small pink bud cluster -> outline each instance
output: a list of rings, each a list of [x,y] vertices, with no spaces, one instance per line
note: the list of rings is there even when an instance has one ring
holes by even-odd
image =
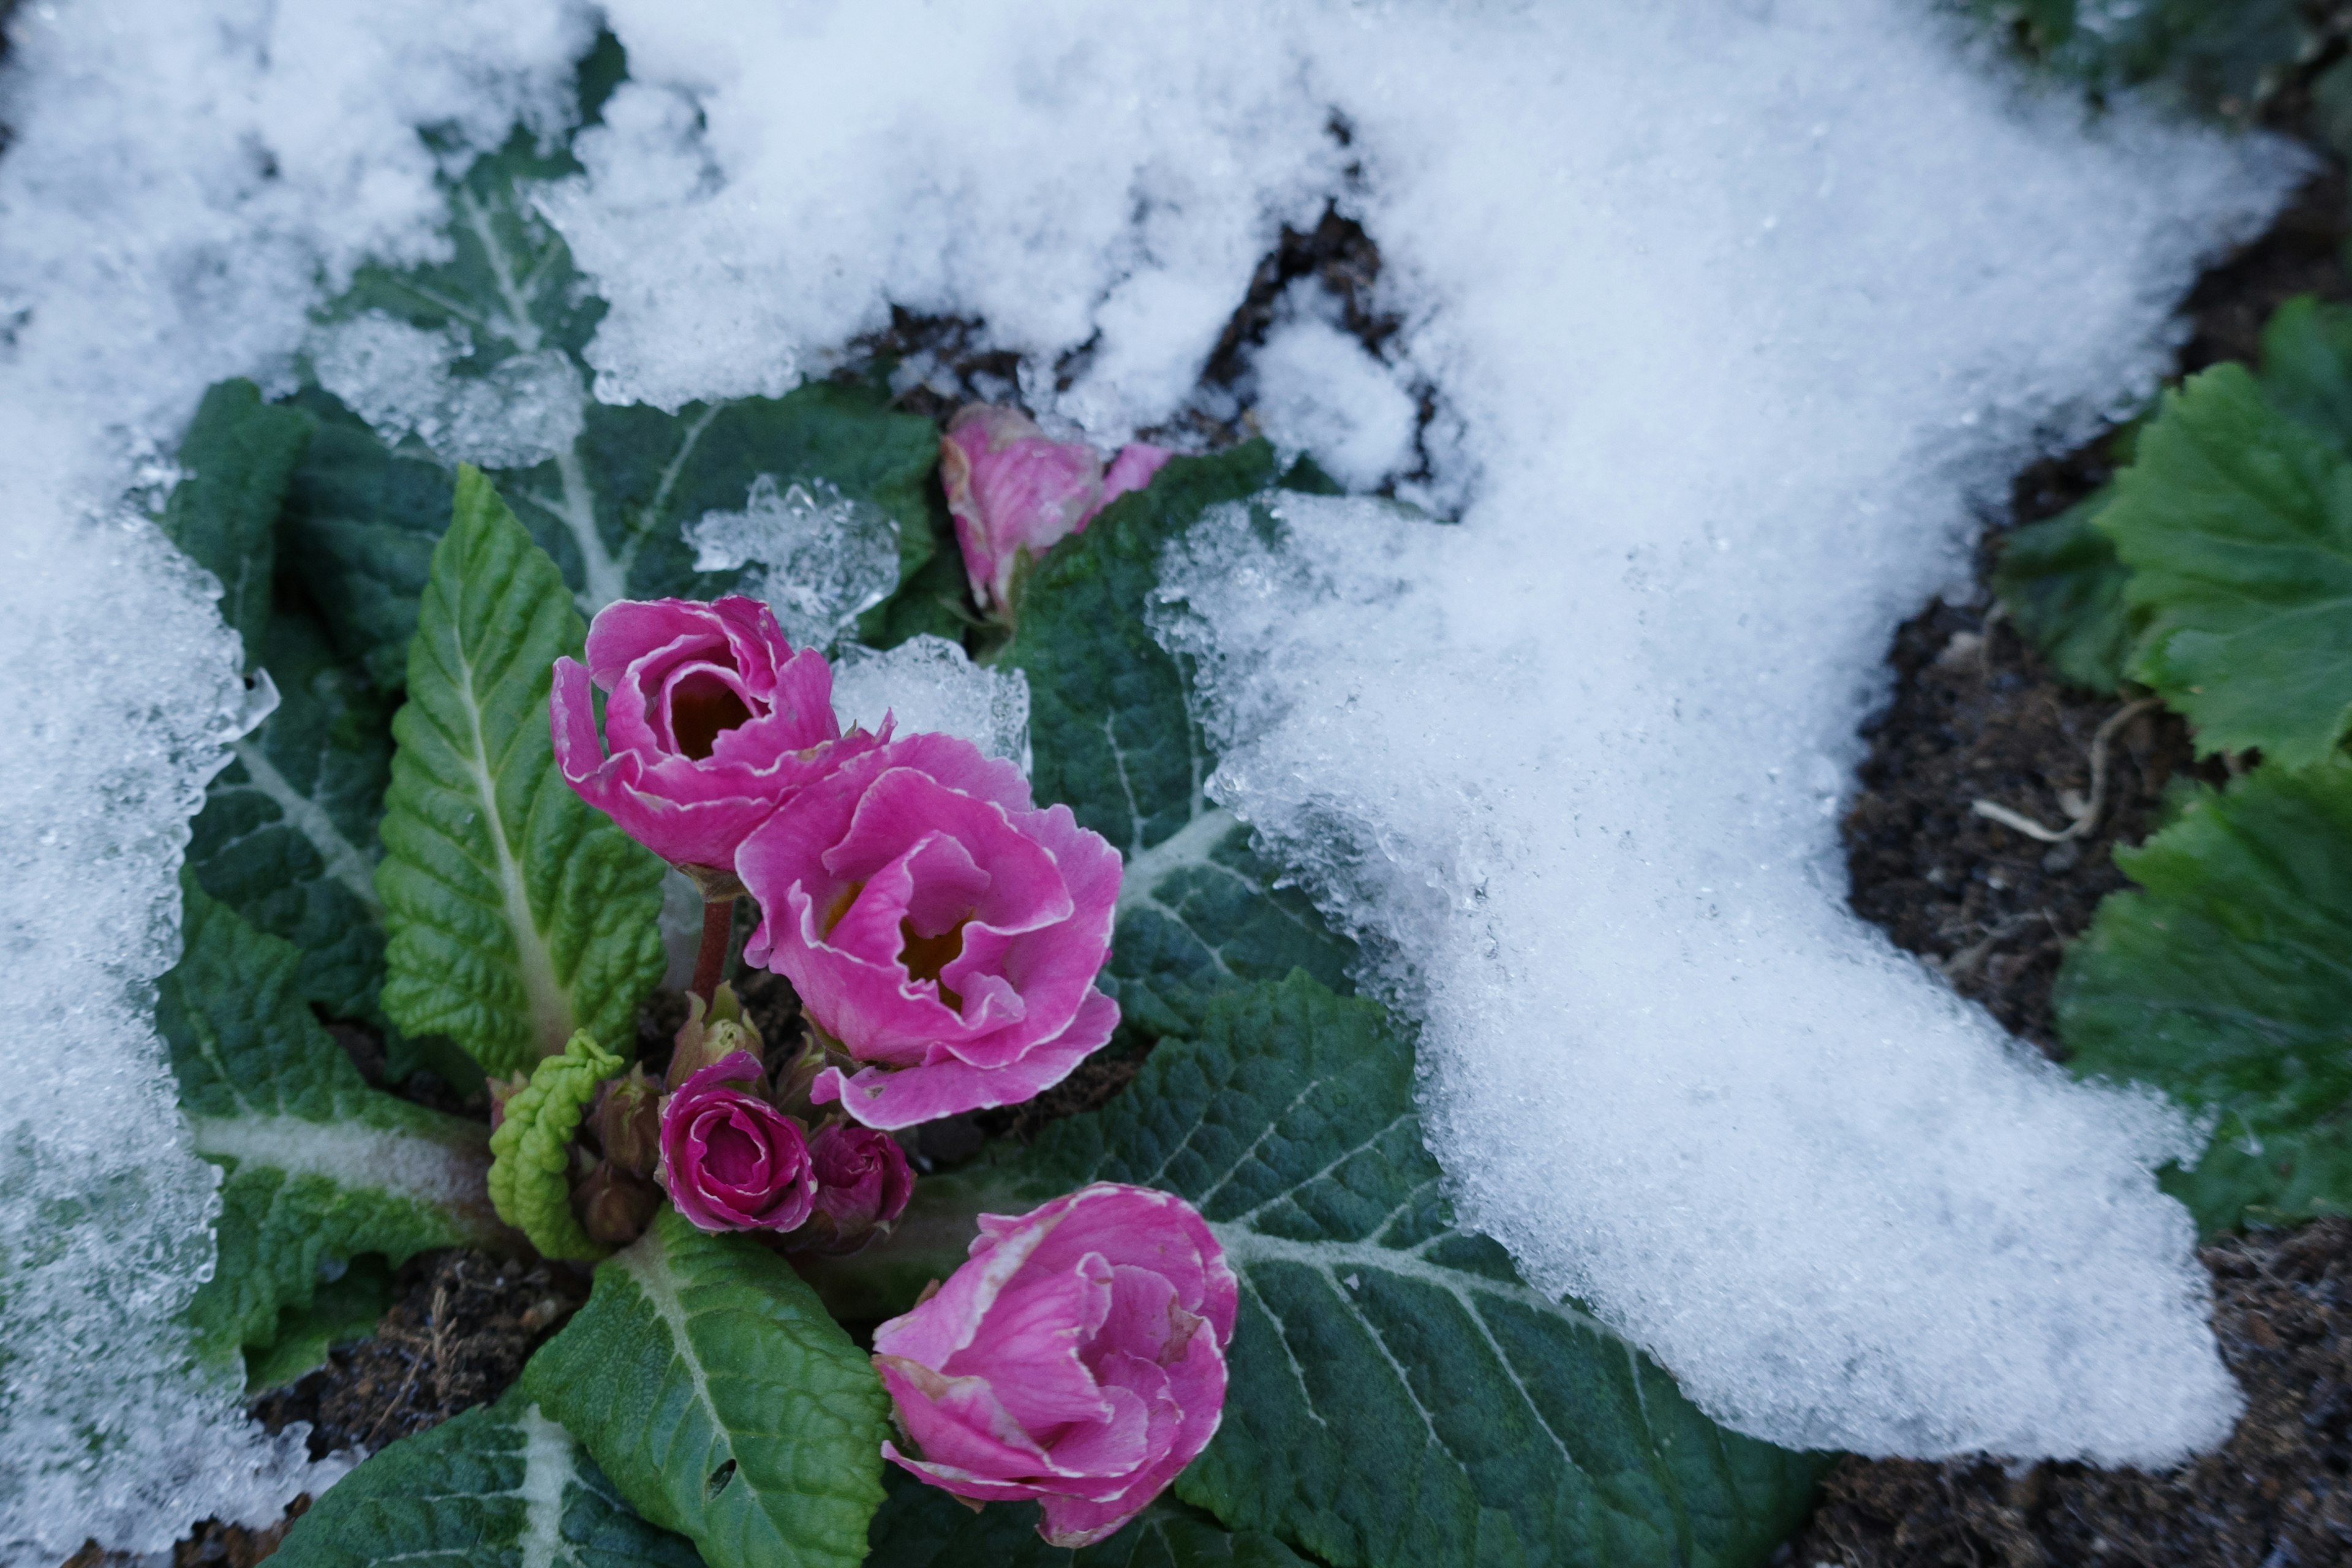
[[[941,477],[972,591],[984,611],[1010,619],[1023,571],[1063,538],[1078,533],[1111,500],[1127,491],[1142,489],[1172,453],[1148,443],[1129,444],[1107,464],[1098,450],[1083,442],[1054,440],[1017,409],[973,404],[951,418],[940,444]]]

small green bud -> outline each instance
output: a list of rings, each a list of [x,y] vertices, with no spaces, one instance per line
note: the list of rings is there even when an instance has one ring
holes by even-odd
[[[706,1019],[704,1004],[698,995],[688,994],[689,1018],[676,1036],[676,1046],[666,1077],[667,1087],[675,1092],[695,1073],[738,1052],[747,1052],[764,1064],[764,1043],[759,1031],[742,1014],[740,1005],[730,986],[719,986]]]
[[[661,1088],[647,1078],[641,1065],[635,1067],[625,1077],[604,1083],[591,1122],[606,1162],[635,1176],[647,1177],[653,1173],[659,1153]]]

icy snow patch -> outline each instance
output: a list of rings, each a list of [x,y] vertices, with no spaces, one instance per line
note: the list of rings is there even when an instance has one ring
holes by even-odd
[[[1423,1022],[1433,1142],[1470,1218],[1504,1240],[1540,1288],[1578,1291],[1734,1426],[1783,1442],[1927,1454],[1976,1448],[2160,1461],[2221,1436],[2239,1400],[2210,1341],[2187,1216],[2155,1189],[2149,1165],[2190,1146],[2180,1121],[2147,1099],[2071,1086],[1847,914],[1834,821],[1892,624],[1960,571],[1972,510],[2019,462],[2144,395],[2166,362],[2169,313],[2202,259],[2257,226],[2289,182],[2278,150],[2082,110],[2006,79],[1916,0],[1727,0],[1566,7],[1056,0],[1021,12],[885,2],[819,10],[613,0],[633,71],[551,212],[614,304],[590,350],[603,392],[663,402],[781,386],[898,303],[975,319],[1025,360],[1024,396],[1108,444],[1178,410],[1259,256],[1334,198],[1381,246],[1389,373],[1448,399],[1432,485],[1462,526],[1406,523],[1365,506],[1295,507],[1289,545],[1205,541],[1179,573],[1229,756],[1216,785],[1390,961],[1375,978]],[[1276,376],[1275,424],[1307,417]]]
[[[833,702],[841,723],[877,730],[886,715],[895,719],[897,732],[941,731],[971,740],[986,754],[1013,761],[1026,775],[1033,761],[1029,734],[1030,694],[1024,671],[976,666],[958,643],[931,634],[919,634],[886,651],[848,644],[835,662]]]
[[[565,355],[551,348],[509,356],[482,374],[455,375],[452,369],[472,351],[462,331],[429,331],[376,310],[320,329],[309,346],[316,379],[394,446],[413,433],[446,463],[467,462],[492,468],[530,468],[571,449],[584,427],[584,395],[578,374]]]
[[[206,384],[233,374],[284,383],[312,302],[365,255],[423,256],[439,211],[435,153],[411,128],[432,123],[457,146],[498,144],[518,117],[553,127],[570,111],[566,64],[591,41],[583,10],[397,0],[364,6],[194,5],[183,0],[86,0],[14,9],[0,110],[11,133],[0,174],[0,661],[12,672],[12,743],[0,757],[0,1001],[15,1030],[0,1103],[0,1562],[47,1567],[93,1538],[116,1550],[158,1552],[206,1515],[260,1521],[341,1471],[309,1464],[299,1426],[268,1438],[242,1414],[242,1367],[199,1367],[180,1315],[212,1265],[217,1171],[194,1155],[152,1016],[154,980],[179,953],[177,869],[204,784],[252,717],[236,644],[207,599],[218,591],[121,500],[130,482],[166,477],[148,458],[173,441]]]
[[[1277,323],[1252,358],[1252,403],[1262,431],[1282,447],[1307,451],[1327,473],[1351,489],[1369,490],[1412,464],[1417,406],[1413,395],[1339,325],[1316,315],[1301,314]]]
[[[873,503],[845,497],[826,481],[796,482],[781,491],[775,476],[761,474],[751,485],[744,510],[736,512],[712,511],[681,526],[682,538],[697,551],[696,568],[704,572],[756,566],[740,579],[739,590],[770,605],[787,640],[797,647],[829,647],[852,626],[859,615],[886,599],[898,581],[898,533],[897,521]]]

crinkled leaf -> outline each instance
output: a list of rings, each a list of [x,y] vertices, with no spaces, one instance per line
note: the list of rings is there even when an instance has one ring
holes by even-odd
[[[2017,528],[2002,537],[1999,562],[1992,574],[1992,585],[2018,631],[2035,645],[2066,680],[2098,692],[2112,692],[2122,684],[2133,633],[2123,593],[2129,573],[2117,557],[2113,541],[2093,525],[2093,518],[2111,500],[2113,489],[2104,489],[2056,517]]]
[[[1339,1567],[1492,1562],[1678,1565],[1761,1563],[1804,1510],[1822,1463],[1717,1428],[1684,1399],[1668,1376],[1572,1302],[1554,1301],[1523,1284],[1499,1245],[1457,1228],[1414,1108],[1412,1052],[1375,1003],[1341,997],[1303,973],[1213,999],[1196,1038],[1160,1042],[1135,1082],[1102,1111],[1054,1123],[1013,1172],[1034,1199],[1098,1178],[1158,1187],[1192,1200],[1210,1221],[1244,1284],[1223,1425],[1212,1446],[1175,1483],[1179,1495],[1235,1528],[1265,1530]]]
[[[1276,868],[1250,849],[1248,830],[1206,799],[1202,789],[1216,762],[1187,707],[1189,670],[1156,642],[1143,617],[1164,546],[1212,508],[1265,490],[1278,477],[1272,447],[1261,440],[1213,458],[1172,459],[1144,490],[1119,497],[1078,536],[1057,544],[1024,585],[1017,631],[1003,658],[1029,677],[1034,788],[1040,800],[1066,802],[1080,821],[1119,847],[1128,859],[1113,956],[1108,973],[1129,1024],[1153,1035],[1184,1029],[1211,993],[1304,969],[1342,990],[1355,947],[1328,930],[1302,894],[1280,885]]]
[[[365,1568],[373,1564],[432,1563],[453,1568],[701,1568],[690,1542],[638,1519],[576,1441],[521,1393],[512,1391],[494,1405],[477,1407],[380,1450],[317,1500],[289,1532],[271,1561],[284,1568]]]
[[[409,657],[408,700],[393,722],[397,748],[381,833],[386,855],[374,874],[388,931],[383,1009],[408,1034],[447,1034],[490,1071],[509,1072],[560,1050],[578,1028],[607,1039],[632,1039],[635,1009],[667,966],[658,930],[663,864],[572,793],[554,763],[547,711],[554,658],[580,653],[585,628],[559,574],[478,470],[460,469],[452,526],[438,546]]]
[[[874,1521],[866,1568],[956,1568],[983,1564],[991,1568],[1306,1568],[1305,1562],[1276,1538],[1259,1531],[1228,1531],[1213,1518],[1164,1494],[1132,1522],[1096,1546],[1077,1551],[1050,1546],[1037,1534],[1041,1510],[1034,1504],[992,1503],[975,1512],[950,1494],[923,1483],[894,1466],[885,1473],[888,1497]]]
[[[233,379],[208,388],[176,456],[184,476],[172,490],[162,523],[176,545],[221,581],[223,618],[242,638],[247,668],[256,663],[270,613],[276,521],[291,476],[307,446],[316,421],[301,409],[264,404],[255,384]]]
[[[666,1205],[644,1237],[599,1267],[591,1300],[527,1365],[522,1388],[582,1440],[624,1496],[647,1519],[692,1537],[710,1568],[852,1568],[865,1558],[867,1522],[882,1498],[880,1445],[887,1432],[887,1400],[869,1363],[784,1260],[746,1236],[703,1234]]]
[[[542,1058],[533,1069],[529,1083],[507,1100],[500,1125],[489,1139],[493,1163],[487,1177],[489,1198],[501,1219],[523,1232],[544,1257],[562,1259],[594,1259],[610,1250],[591,1239],[570,1206],[572,1149],[583,1114],[603,1082],[623,1070],[624,1058],[602,1048],[585,1030],[574,1034],[562,1055]]]
[[[485,1129],[369,1088],[349,1058],[316,1021],[299,987],[297,951],[281,940],[261,933],[184,876],[185,949],[182,960],[159,984],[157,1024],[166,1039],[195,1151],[225,1170],[217,1269],[195,1297],[191,1315],[209,1354],[268,1345],[278,1334],[281,1312],[309,1310],[322,1272],[362,1253],[380,1254],[395,1263],[426,1247],[505,1243],[482,1190],[488,1162]]]
[[[2265,763],[2222,793],[2203,789],[2172,825],[2116,859],[2141,889],[2109,896],[2086,935],[2068,950],[2055,995],[2060,1026],[2075,1072],[2151,1083],[2191,1110],[2220,1114],[2212,1143],[2193,1172],[2170,1172],[2166,1184],[2192,1207],[2205,1230],[2352,1211],[2352,763],[2338,760],[2297,772]]]
[[[288,1386],[325,1363],[334,1347],[373,1336],[384,1313],[400,1299],[390,1268],[374,1254],[352,1258],[338,1278],[317,1285],[309,1307],[281,1310],[272,1345],[265,1352],[247,1355],[248,1394]]]
[[[2124,596],[2144,626],[2129,674],[2155,689],[2193,725],[2200,752],[2256,749],[2290,766],[2306,765],[2331,752],[2352,721],[2352,462],[2331,442],[2276,411],[2245,367],[2228,363],[2204,373],[2166,396],[2158,418],[2140,436],[2134,464],[2118,478],[2116,500],[2096,516],[2131,574]]]
[[[234,743],[231,763],[208,788],[205,808],[194,820],[188,860],[206,891],[265,931],[300,949],[302,994],[337,1017],[373,1018],[383,975],[383,938],[372,874],[378,856],[377,827],[391,763],[390,707],[357,672],[337,659],[316,622],[298,609],[280,608],[257,648],[281,697],[278,707],[257,731]]]

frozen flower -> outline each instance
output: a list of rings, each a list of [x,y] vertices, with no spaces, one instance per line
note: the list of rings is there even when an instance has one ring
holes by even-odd
[[[1224,1357],[1235,1320],[1238,1286],[1212,1232],[1193,1208],[1169,1193],[1097,1183],[1017,1218],[983,1215],[968,1260],[932,1297],[875,1331],[875,1359],[913,1454],[885,1442],[884,1456],[931,1484],[970,1500],[1037,1500],[1044,1506],[1041,1533],[1053,1546],[1076,1548],[1108,1537],[1150,1502],[1206,1445],[1218,1427],[1228,1381]]]
[[[599,612],[585,640],[586,663],[558,659],[550,705],[556,759],[572,788],[635,838],[701,882],[707,898],[731,894],[728,871],[740,840],[796,788],[824,771],[842,749],[873,745],[876,738],[856,731],[845,742],[831,703],[832,670],[818,652],[791,648],[765,604],[732,595],[709,603],[677,599],[615,602]],[[591,686],[609,693],[600,742]]]
[[[1111,498],[1143,487],[1171,455],[1166,449],[1140,443],[1123,448],[1106,473],[1100,453],[1084,442],[1054,440],[1017,409],[974,404],[958,411],[941,438],[941,478],[973,593],[984,609],[1002,615],[1010,608],[1022,558],[1039,559],[1060,539],[1080,531]]]
[[[1093,984],[1108,951],[1121,869],[1119,854],[1059,805],[1037,810],[1020,770],[955,736],[921,732],[856,756],[797,795],[745,841],[735,864],[763,915],[745,947],[746,960],[788,976],[809,1020],[853,1059],[854,1077],[831,1065],[818,1072],[810,1095],[868,1126],[893,1130],[963,1110],[1018,1103],[1059,1081],[1116,1027],[1119,1008]]]
[[[818,1184],[814,1213],[797,1242],[817,1250],[844,1255],[856,1250],[895,1223],[911,1196],[915,1181],[904,1152],[889,1133],[862,1126],[835,1124],[822,1131],[811,1142],[812,1160]]]
[[[749,1053],[739,1053],[693,1074],[665,1105],[662,1117],[660,1177],[679,1214],[706,1231],[751,1230],[792,1231],[806,1222],[815,1203],[816,1181],[802,1126],[758,1096],[761,1067]]]

